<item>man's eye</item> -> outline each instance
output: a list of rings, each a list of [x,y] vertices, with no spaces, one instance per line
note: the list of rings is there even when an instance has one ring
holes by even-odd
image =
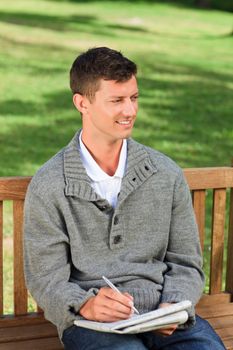
[[[117,103],[121,102],[121,99],[115,99],[117,100],[112,100],[113,103]]]
[[[139,96],[134,96],[130,99],[133,101],[136,101],[137,100]]]

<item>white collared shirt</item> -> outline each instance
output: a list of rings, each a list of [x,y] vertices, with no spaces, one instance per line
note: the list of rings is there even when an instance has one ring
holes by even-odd
[[[123,140],[118,166],[116,171],[114,175],[110,176],[101,169],[88,150],[82,141],[81,137],[82,135],[82,131],[79,136],[80,152],[82,161],[87,173],[91,180],[91,185],[95,192],[105,199],[115,208],[117,203],[117,196],[120,191],[122,179],[124,175],[126,166],[127,156],[127,141]]]

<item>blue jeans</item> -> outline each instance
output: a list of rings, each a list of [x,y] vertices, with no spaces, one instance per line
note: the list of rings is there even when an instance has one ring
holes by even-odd
[[[225,348],[221,340],[212,328],[207,321],[197,316],[196,319],[196,324],[188,329],[175,331],[171,336],[162,336],[152,332],[148,332],[135,335],[122,335],[110,333],[102,333],[75,326],[73,326],[64,331],[62,340],[66,350],[102,350],[100,349],[109,350],[144,350],[148,349],[161,350],[224,350]]]

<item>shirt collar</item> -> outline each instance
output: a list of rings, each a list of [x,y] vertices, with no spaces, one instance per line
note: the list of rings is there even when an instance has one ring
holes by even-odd
[[[127,157],[127,141],[124,139],[123,141],[119,159],[119,161],[117,169],[114,175],[110,176],[101,169],[88,150],[82,141],[81,137],[82,135],[82,130],[79,136],[79,141],[80,153],[83,164],[89,177],[94,181],[101,181],[108,180],[114,177],[123,178],[125,172]]]

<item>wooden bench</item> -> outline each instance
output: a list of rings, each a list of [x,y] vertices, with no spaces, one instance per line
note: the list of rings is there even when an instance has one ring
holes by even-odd
[[[224,342],[227,349],[233,350],[233,168],[229,167],[207,168],[185,169],[184,172],[192,192],[193,204],[200,233],[201,245],[209,247],[210,261],[209,265],[210,271],[210,279],[208,285],[208,290],[199,303],[196,310],[199,315],[209,320]],[[55,327],[44,319],[42,310],[36,308],[34,312],[28,312],[28,293],[24,283],[23,264],[22,229],[23,215],[23,208],[26,189],[30,181],[30,177],[14,177],[10,178],[0,178],[0,306],[0,350],[35,350],[39,349],[48,350],[57,350],[62,349]],[[2,252],[4,243],[3,234],[3,201],[12,201],[13,205],[12,215],[13,219],[13,279],[14,283],[13,287],[14,302],[12,315],[5,315],[4,309],[3,289],[5,282],[3,278],[3,267],[5,263]],[[211,230],[211,235],[206,235],[205,230]],[[211,236],[209,243],[206,236]],[[212,214],[207,215],[208,209]],[[211,218],[212,222],[205,222]]]

